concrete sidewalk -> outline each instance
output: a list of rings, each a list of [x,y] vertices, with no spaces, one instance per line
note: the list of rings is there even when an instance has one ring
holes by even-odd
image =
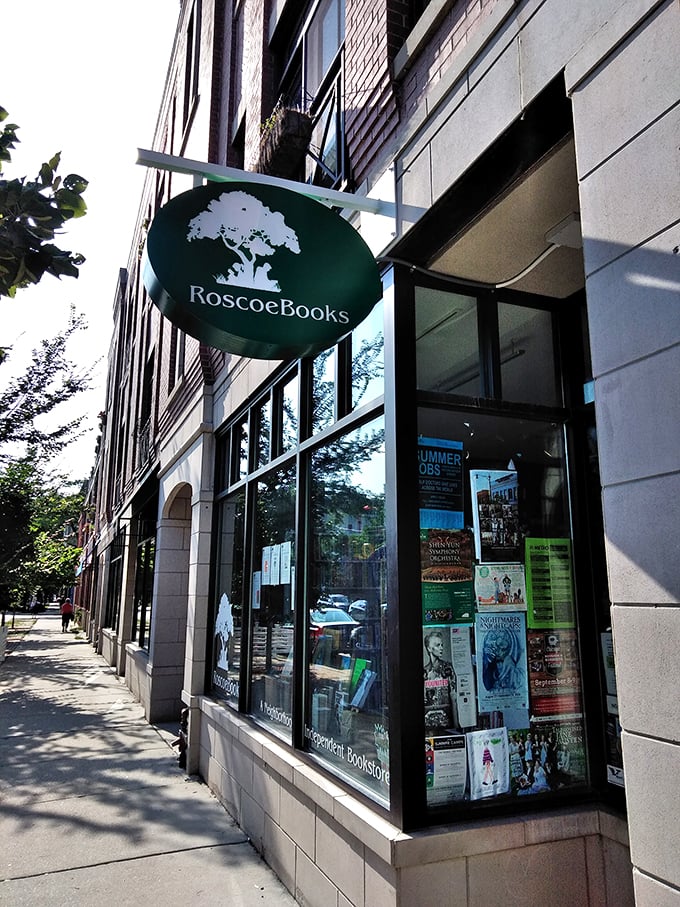
[[[257,905],[295,905],[294,900],[201,780],[187,776],[177,766],[177,750],[170,745],[177,728],[151,726],[125,685],[94,651],[90,643],[75,632],[62,633],[57,610],[42,615],[0,666],[0,905],[28,905],[140,905],[228,905],[234,907]]]

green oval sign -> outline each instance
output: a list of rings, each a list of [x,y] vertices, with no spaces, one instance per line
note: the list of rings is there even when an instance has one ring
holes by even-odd
[[[363,321],[381,295],[381,284],[374,256],[354,228],[338,214],[311,198],[282,188],[245,182],[212,183],[176,196],[157,213],[148,234],[145,253],[144,282],[150,296],[166,317],[188,334],[209,345],[235,354],[262,359],[289,359],[314,354],[329,347]]]

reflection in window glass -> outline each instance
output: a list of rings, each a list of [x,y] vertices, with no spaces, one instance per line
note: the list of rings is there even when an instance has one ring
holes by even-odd
[[[297,445],[298,441],[299,419],[299,380],[297,375],[285,385],[283,389],[282,402],[282,448],[283,452],[291,449]]]
[[[389,739],[388,734],[386,616],[388,601],[386,582],[384,504],[384,424],[381,418],[341,438],[316,452],[312,458],[312,557],[309,596],[309,695],[305,733],[311,750],[337,772],[348,777],[372,795],[386,801],[389,797]]]
[[[295,566],[294,562],[295,470],[292,466],[271,472],[257,484],[253,558],[251,576],[252,633],[251,714],[274,732],[290,741],[292,722],[293,622]]]
[[[552,316],[549,312],[500,303],[498,309],[501,373],[503,398],[508,401],[547,405],[559,405],[553,343]]]
[[[366,402],[370,401],[384,392],[384,348],[383,325],[383,303],[379,302],[363,322],[352,332],[352,405],[353,409]]]
[[[315,97],[325,74],[330,66],[344,38],[345,19],[344,14],[344,0],[322,0],[311,22],[305,38],[305,88],[309,101]]]
[[[334,347],[319,354],[315,359],[313,365],[313,395],[312,418],[313,432],[317,433],[329,426],[335,421],[335,398],[336,382],[335,378],[336,358],[336,351]]]
[[[419,464],[439,468],[436,484],[431,481],[432,470],[421,469],[420,494],[424,691],[428,806],[435,807],[466,800],[536,796],[587,782],[587,766],[563,425],[553,423],[421,409],[419,416]]]
[[[153,588],[155,553],[155,528],[151,521],[145,520],[140,522],[140,533],[154,533],[150,537],[146,537],[138,544],[135,577],[134,605],[132,635],[132,640],[138,643],[141,648],[148,649],[153,596]]]
[[[213,638],[213,667],[212,680],[214,693],[230,701],[236,708],[238,703],[241,654],[241,633],[243,609],[243,576],[245,495],[242,491],[219,504],[219,529],[217,561],[215,619]]]
[[[256,415],[257,421],[257,439],[256,458],[255,469],[267,464],[270,460],[271,426],[271,403],[268,398],[259,408]]]
[[[119,613],[122,584],[122,573],[125,542],[125,530],[121,530],[116,536],[111,547],[109,574],[106,596],[106,605],[103,624],[104,627],[118,630]]]
[[[247,417],[235,428],[236,435],[237,455],[237,461],[236,465],[237,471],[235,478],[237,481],[246,477],[248,472],[249,438],[248,420]]]
[[[475,298],[433,289],[417,287],[415,292],[416,306],[416,343],[418,388],[429,391],[471,396],[480,396],[480,369],[476,302]]]

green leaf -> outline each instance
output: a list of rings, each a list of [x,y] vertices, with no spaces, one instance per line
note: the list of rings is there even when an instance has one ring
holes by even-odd
[[[54,171],[49,165],[48,163],[42,163],[39,174],[39,178],[43,186],[50,186],[52,183],[54,175]]]
[[[63,183],[65,188],[69,189],[74,192],[81,194],[84,192],[88,185],[88,180],[85,179],[77,174],[70,174],[65,177]]]
[[[55,198],[61,211],[68,217],[78,217],[86,214],[86,204],[79,194],[66,188],[61,188],[55,194]]]

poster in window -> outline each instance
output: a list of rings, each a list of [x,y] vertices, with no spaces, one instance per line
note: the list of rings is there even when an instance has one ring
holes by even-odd
[[[475,565],[475,588],[476,604],[478,611],[525,611],[527,607],[526,602],[526,589],[524,568],[522,564],[504,564],[500,563],[492,566],[484,565]]]
[[[575,627],[575,617],[571,540],[564,538],[527,538],[525,542],[526,552],[525,561],[528,608],[528,625],[532,628],[564,628]]]
[[[420,437],[418,441],[418,479],[420,518],[421,529],[460,529],[464,527],[463,478],[463,442],[443,439]]]
[[[471,732],[466,735],[470,784],[470,798],[473,800],[491,797],[508,792],[510,788],[509,758],[507,728],[497,728]]]
[[[271,545],[271,569],[269,581],[271,585],[276,586],[280,584],[281,544]]]
[[[464,798],[466,782],[466,748],[464,735],[442,735],[427,737],[425,744],[427,805],[431,807],[458,801]]]
[[[472,623],[474,610],[473,571],[473,542],[470,530],[421,529],[420,536],[421,560],[421,590],[424,624],[436,624],[462,622]]]
[[[532,721],[530,726],[532,759],[543,765],[550,789],[558,789],[562,787],[584,782],[586,778],[586,756],[583,718],[580,714],[569,719],[542,718]]]
[[[529,704],[528,687],[526,637],[526,615],[522,612],[506,613],[479,613],[476,617],[476,662],[479,712],[502,711],[508,709],[527,709]]]
[[[471,650],[471,628],[466,626],[452,626],[450,630],[451,659],[454,672],[454,680],[451,693],[454,712],[454,725],[461,729],[473,727],[477,724],[477,713],[474,674]]]
[[[518,506],[518,485],[517,472],[513,470],[470,470],[470,476],[472,499],[472,508],[476,557],[482,563],[501,563],[521,561],[521,551]]]
[[[272,546],[264,546],[262,550],[261,569],[261,586],[271,585],[271,570]]]
[[[606,731],[607,735],[607,777],[608,783],[621,787],[624,787],[624,773],[621,742],[622,730],[618,716],[608,714]]]
[[[260,609],[261,605],[261,594],[262,576],[261,571],[254,571],[252,578],[252,609],[255,610]]]
[[[574,715],[582,712],[581,691],[581,684],[577,638],[575,630],[562,630],[551,629],[536,631],[529,630],[527,636],[529,675],[530,709],[533,718],[543,716]]]
[[[608,697],[617,697],[617,691],[614,655],[613,634],[611,630],[600,633],[601,649],[606,681],[606,689]]]
[[[292,543],[289,541],[280,544],[280,580],[281,584],[286,585],[291,583],[291,571],[292,549]]]
[[[425,726],[428,732],[433,733],[453,728],[453,720],[451,694],[451,680],[443,678],[426,680],[424,682]]]
[[[542,718],[531,722],[530,727],[509,732],[511,790],[518,795],[524,796],[544,793],[580,783],[586,780],[586,761],[582,715],[568,719]]]
[[[453,665],[451,659],[451,644],[448,627],[424,627],[423,644],[424,690],[425,724],[430,733],[451,728],[453,723],[451,693],[451,685],[454,675]]]

